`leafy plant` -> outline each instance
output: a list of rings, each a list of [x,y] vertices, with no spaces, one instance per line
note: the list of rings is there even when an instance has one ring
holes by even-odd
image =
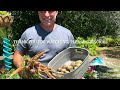
[[[120,37],[118,37],[114,38],[110,36],[101,36],[103,37],[99,37],[100,43],[98,43],[100,47],[101,46],[109,46],[107,47],[112,46],[119,46],[120,44]],[[105,42],[105,43],[104,44],[104,42]]]
[[[73,34],[75,38],[80,37],[78,36],[85,38],[94,36],[98,36],[97,37],[109,35],[116,36],[118,35],[120,19],[119,11],[59,11],[58,14],[56,22],[61,25],[69,29],[70,29]],[[20,38],[21,35],[27,28],[32,26],[40,22],[39,19],[37,11],[13,11],[11,12],[14,17],[14,23],[12,24],[13,28],[14,37],[16,40]]]
[[[14,48],[13,45],[14,44],[13,39],[12,27],[4,28],[5,27],[0,27],[0,52],[1,50],[0,55],[2,55],[3,51],[2,53],[3,45],[3,39],[6,38],[10,39],[11,48]]]
[[[2,27],[0,27],[0,52],[1,50],[0,55],[2,55],[3,51],[2,53],[3,45],[3,40],[6,36],[6,29]]]
[[[3,16],[11,16],[11,13],[7,11],[0,11],[0,15]]]
[[[85,72],[84,77],[86,79],[98,79],[98,72],[93,69],[96,67],[92,66],[88,68],[87,72]]]
[[[3,66],[0,70],[0,79],[6,79],[16,70],[12,68],[12,69],[8,71],[8,70],[5,69],[5,66]],[[15,75],[10,79],[21,79],[19,75],[17,74]]]
[[[76,46],[77,46],[81,48],[84,48],[88,49],[88,50],[91,56],[92,55],[97,55],[98,53],[97,52],[98,46],[96,42],[96,39],[94,38],[87,37],[87,39],[86,40],[81,37],[79,37],[75,40]]]
[[[7,35],[6,30],[6,28],[2,27],[0,27],[0,40],[4,39]]]
[[[120,37],[116,38],[115,39],[116,45],[119,46],[120,46]]]

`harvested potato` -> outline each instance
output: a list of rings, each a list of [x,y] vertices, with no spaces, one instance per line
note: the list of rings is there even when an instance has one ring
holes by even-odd
[[[71,66],[73,66],[74,68],[75,64],[75,62],[74,60],[71,64]]]
[[[63,65],[62,68],[65,69],[67,68],[67,65]]]
[[[68,61],[63,64],[68,66],[71,65],[72,61]]]
[[[58,72],[62,74],[69,73],[76,69],[82,64],[82,60],[77,60],[79,61],[69,61],[65,63],[64,64],[64,65],[57,69]]]
[[[74,70],[78,68],[78,66],[77,68],[75,65]]]
[[[70,72],[71,72],[75,69],[71,69]]]
[[[74,65],[76,66],[74,67],[78,67],[82,64],[78,63]]]
[[[59,74],[65,74],[62,72],[56,72]]]
[[[62,69],[61,72],[66,72],[66,69]]]
[[[69,73],[69,71],[65,71],[65,73]]]
[[[74,68],[70,65],[68,66],[67,66],[66,70],[70,71]]]
[[[78,60],[74,63],[78,64],[77,63],[81,64],[82,62],[82,60]]]
[[[57,69],[57,71],[61,72],[62,70],[61,66],[60,68]]]

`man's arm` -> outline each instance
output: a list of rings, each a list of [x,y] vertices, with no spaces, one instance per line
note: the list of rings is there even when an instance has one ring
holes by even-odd
[[[13,56],[13,62],[14,64],[18,69],[21,65],[22,67],[22,57],[25,55],[18,52],[20,51],[16,50]]]
[[[27,34],[27,31],[25,31],[22,35],[18,42],[18,44],[16,48],[16,51],[14,52],[13,59],[13,63],[18,69],[21,65],[22,67],[22,57],[26,54],[27,50],[27,36],[29,36],[25,34]],[[25,43],[25,41],[26,41],[26,42]]]

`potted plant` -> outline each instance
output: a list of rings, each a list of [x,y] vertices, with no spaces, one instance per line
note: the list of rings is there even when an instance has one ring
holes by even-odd
[[[0,41],[1,41],[0,45],[4,47],[2,47],[3,51],[3,54],[2,54],[4,58],[3,60],[6,61],[4,63],[6,67],[7,71],[8,70],[10,69],[10,65],[13,63],[11,62],[12,58],[10,56],[14,53],[10,52],[12,51],[10,39],[8,35],[9,35],[8,32],[10,30],[10,26],[13,22],[13,17],[9,11],[0,11]],[[9,63],[8,61],[9,58]]]
[[[13,23],[13,19],[14,19],[10,12],[6,11],[0,11],[0,27],[8,27]]]

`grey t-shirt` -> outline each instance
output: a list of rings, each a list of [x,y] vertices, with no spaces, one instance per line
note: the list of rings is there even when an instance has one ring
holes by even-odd
[[[19,45],[18,43],[17,50],[21,53],[26,53],[31,57],[32,57],[38,53],[39,53],[45,50],[48,51],[39,59],[37,60],[44,64],[47,65],[48,62],[56,55],[61,51],[69,47],[75,47],[74,40],[74,38],[72,34],[68,29],[61,26],[57,24],[56,23],[56,27],[53,31],[49,32],[45,31],[40,25],[41,24],[38,24],[29,28],[24,32],[19,40]]]

